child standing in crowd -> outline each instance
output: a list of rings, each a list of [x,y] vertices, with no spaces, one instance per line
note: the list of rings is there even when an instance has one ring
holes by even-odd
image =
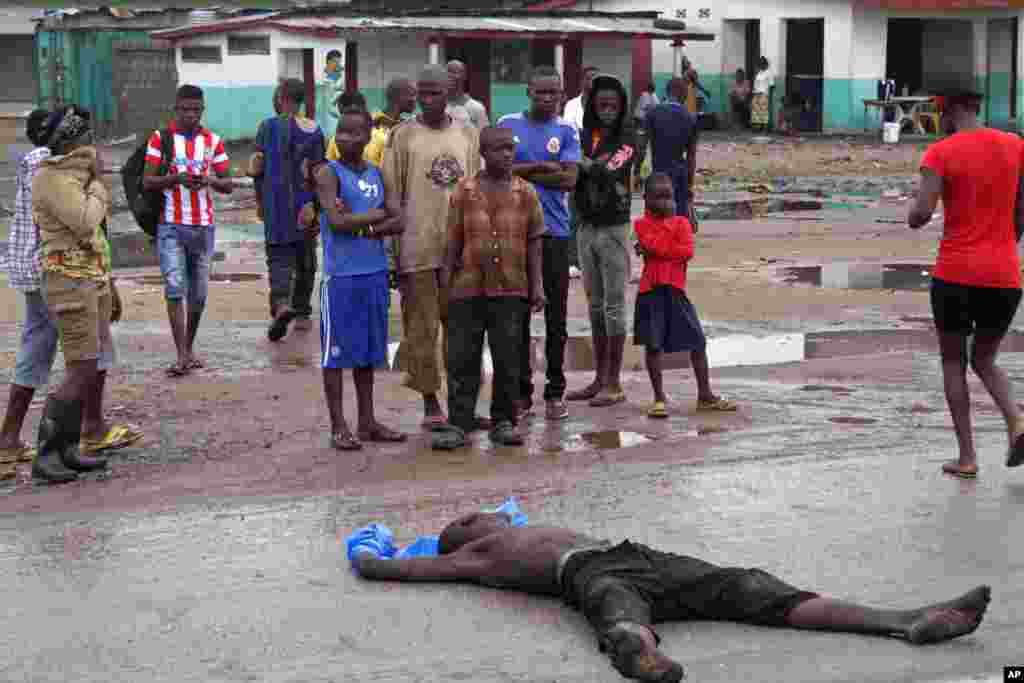
[[[401,211],[395,198],[386,198],[380,169],[364,160],[364,149],[370,139],[371,119],[364,109],[351,108],[342,112],[335,138],[341,160],[319,165],[315,171],[317,201],[322,208],[320,228],[324,251],[323,280],[321,287],[321,331],[324,386],[331,422],[331,444],[336,450],[359,451],[363,442],[403,442],[407,437],[382,425],[375,420],[373,400],[374,369],[386,362],[389,306],[388,260],[382,238],[403,233],[404,225]],[[350,431],[343,412],[343,371],[352,368],[358,407],[358,438]]]
[[[662,379],[662,354],[689,351],[698,386],[698,411],[736,411],[736,403],[715,395],[710,388],[705,337],[696,311],[685,293],[687,265],[694,253],[693,227],[685,216],[675,214],[674,190],[671,177],[664,173],[653,173],[648,180],[645,190],[646,214],[634,223],[638,241],[637,251],[645,258],[635,307],[634,324],[635,344],[645,346],[646,362],[654,394],[654,402],[648,412],[650,418],[667,418],[668,412]]]
[[[461,181],[451,196],[448,220],[448,241],[441,286],[449,291],[447,360],[449,424],[458,429],[452,447],[464,444],[464,433],[479,428],[475,412],[481,380],[481,362],[485,332],[492,355],[494,372],[491,412],[491,440],[499,445],[522,445],[524,439],[515,431],[521,360],[519,347],[529,308],[538,313],[545,304],[542,276],[542,238],[546,230],[540,199],[529,182],[511,174],[517,145],[515,135],[510,128],[486,127],[480,135],[480,151],[486,163],[486,169]]]

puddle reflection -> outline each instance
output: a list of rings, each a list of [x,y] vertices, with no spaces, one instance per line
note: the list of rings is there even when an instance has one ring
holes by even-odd
[[[828,288],[863,290],[864,289],[891,289],[907,291],[927,291],[930,285],[932,265],[919,264],[880,264],[840,262],[813,266],[798,266],[781,268],[784,281],[792,283],[807,284]]]

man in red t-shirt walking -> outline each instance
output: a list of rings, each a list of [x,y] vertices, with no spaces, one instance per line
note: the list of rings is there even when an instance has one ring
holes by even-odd
[[[936,100],[942,112],[941,125],[948,137],[928,149],[921,163],[921,187],[908,215],[908,225],[915,230],[929,224],[941,195],[945,214],[944,229],[931,286],[931,303],[940,345],[945,393],[959,444],[959,459],[943,464],[943,472],[963,478],[976,478],[978,469],[972,435],[966,370],[969,363],[1001,410],[1007,425],[1010,445],[1006,465],[1013,467],[1024,463],[1024,427],[1007,375],[994,364],[999,346],[1011,324],[1021,299],[1021,278],[1018,245],[1024,226],[1024,142],[1018,136],[979,126],[978,117],[982,96],[970,89],[950,88]],[[973,336],[968,355],[968,337]]]

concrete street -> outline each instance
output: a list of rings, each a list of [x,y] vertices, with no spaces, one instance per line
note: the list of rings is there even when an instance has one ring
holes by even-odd
[[[434,453],[419,428],[420,407],[396,370],[377,374],[378,419],[413,435],[409,443],[343,454],[330,449],[318,366],[319,332],[293,333],[279,346],[266,341],[266,286],[259,229],[244,222],[226,239],[198,349],[208,368],[176,381],[163,376],[173,357],[156,268],[120,271],[126,321],[115,326],[122,364],[109,379],[108,418],[137,424],[147,433],[143,444],[111,455],[111,470],[59,488],[33,485],[26,465],[0,489],[0,681],[423,681],[606,683],[623,680],[600,653],[584,619],[557,601],[469,586],[369,584],[350,573],[343,541],[353,528],[378,520],[392,527],[400,544],[439,530],[450,519],[515,495],[533,523],[564,525],[615,541],[626,538],[722,564],[761,567],[807,589],[881,606],[913,607],[953,597],[979,584],[991,584],[994,599],[978,632],[950,643],[917,648],[897,640],[699,622],[662,625],[663,649],[686,667],[689,681],[886,682],[1001,681],[1003,666],[1024,664],[1024,546],[1017,540],[1024,515],[1024,472],[1003,467],[1007,439],[1001,418],[979,382],[971,382],[981,472],[975,482],[943,477],[938,466],[956,454],[931,325],[926,282],[940,228],[912,233],[899,223],[907,208],[897,183],[914,184],[904,170],[870,188],[834,185],[814,208],[783,204],[814,199],[807,186],[790,195],[739,177],[705,189],[701,211],[724,218],[702,222],[689,292],[706,323],[714,389],[740,403],[738,414],[696,414],[693,374],[679,358],[666,376],[674,416],[658,423],[644,416],[651,395],[640,348],[628,350],[627,403],[608,410],[573,405],[567,423],[529,422],[526,448],[495,448],[481,435],[470,450]],[[585,297],[578,279],[570,291],[570,388],[591,379]],[[0,291],[0,379],[8,383],[19,338],[16,294],[4,287]],[[1024,376],[1024,326],[1018,318],[1001,361],[1018,388]],[[34,440],[39,403],[30,412],[22,438]],[[346,377],[346,412],[354,424],[354,394]]]

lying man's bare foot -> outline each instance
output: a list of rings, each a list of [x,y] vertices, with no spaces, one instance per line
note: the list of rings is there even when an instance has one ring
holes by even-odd
[[[917,644],[937,643],[971,633],[979,626],[989,603],[991,590],[989,586],[980,586],[951,601],[929,606],[921,609],[918,616],[907,629],[906,637],[909,642]]]
[[[650,629],[641,625],[622,621],[601,636],[599,644],[601,651],[609,655],[614,668],[627,678],[654,683],[679,683],[685,676],[683,667],[663,654],[658,650],[656,638]]]

